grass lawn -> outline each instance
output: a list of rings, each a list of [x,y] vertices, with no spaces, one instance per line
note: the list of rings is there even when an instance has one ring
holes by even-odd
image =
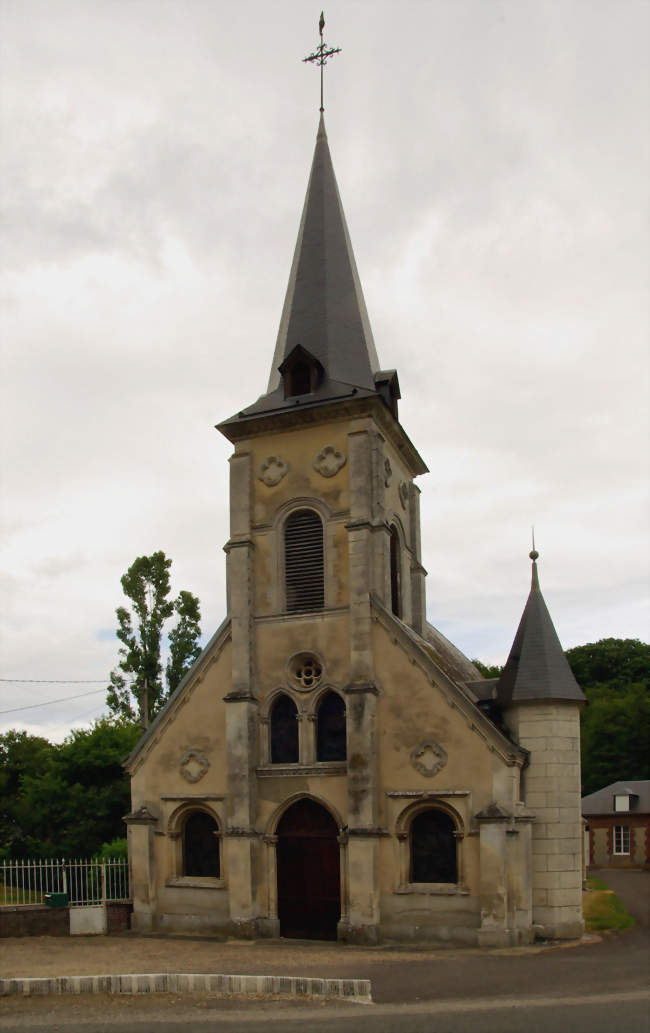
[[[0,907],[5,906],[13,906],[19,904],[43,903],[43,894],[38,891],[33,891],[9,885],[7,886],[0,880]]]
[[[632,928],[635,924],[635,920],[629,914],[619,899],[612,891],[608,890],[605,882],[601,879],[595,877],[587,879],[587,890],[583,895],[583,914],[587,931],[619,930]]]

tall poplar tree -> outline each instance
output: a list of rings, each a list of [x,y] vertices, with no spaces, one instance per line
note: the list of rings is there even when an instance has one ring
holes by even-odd
[[[161,550],[149,556],[138,557],[120,580],[125,595],[130,601],[132,607],[119,606],[116,611],[118,622],[117,636],[122,644],[119,650],[120,660],[116,669],[111,672],[107,696],[108,709],[115,715],[130,721],[142,720],[146,725],[160,709],[200,653],[200,608],[198,598],[187,591],[181,591],[175,600],[169,599],[171,562]],[[161,655],[164,625],[176,613],[177,622],[168,634],[169,656],[164,679]],[[147,701],[145,722],[144,697]]]

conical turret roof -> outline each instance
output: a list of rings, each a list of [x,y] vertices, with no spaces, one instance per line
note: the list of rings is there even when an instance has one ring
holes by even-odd
[[[375,391],[374,375],[380,368],[333,167],[323,117],[321,113],[311,171],[267,391],[272,392],[280,383],[279,367],[298,344],[319,360],[329,380]]]
[[[537,700],[584,701],[585,697],[575,679],[562,648],[540,589],[536,562],[538,555],[534,549],[530,555],[533,562],[531,588],[509,656],[496,688],[497,701],[503,705],[516,702]]]

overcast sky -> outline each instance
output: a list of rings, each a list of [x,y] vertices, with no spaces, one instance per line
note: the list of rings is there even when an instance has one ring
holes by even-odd
[[[202,0],[1,0],[2,349],[0,442],[2,562],[0,730],[16,726],[58,740],[104,711],[102,683],[117,660],[115,608],[122,603],[120,577],[136,556],[162,549],[173,559],[172,583],[201,597],[205,641],[225,616],[228,443],[212,427],[265,391],[317,131],[318,71],[301,61],[317,44],[319,8],[304,1]],[[326,68],[325,108],[329,141],[381,365],[398,368],[402,392],[400,419],[432,472],[420,480],[429,619],[471,657],[504,663],[528,592],[530,528],[535,523],[542,588],[564,647],[611,636],[648,637],[648,129],[648,3],[637,0],[330,0],[324,39],[343,50]],[[92,691],[97,694],[11,714],[5,711]]]

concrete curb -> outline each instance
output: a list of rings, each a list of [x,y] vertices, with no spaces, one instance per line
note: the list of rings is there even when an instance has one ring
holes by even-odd
[[[236,975],[169,973],[135,974],[10,978],[0,978],[0,996],[97,993],[132,994],[173,993],[208,993],[224,995],[239,995],[330,998],[368,1004],[372,1002],[370,981],[366,979],[325,979],[309,977],[267,975]]]

